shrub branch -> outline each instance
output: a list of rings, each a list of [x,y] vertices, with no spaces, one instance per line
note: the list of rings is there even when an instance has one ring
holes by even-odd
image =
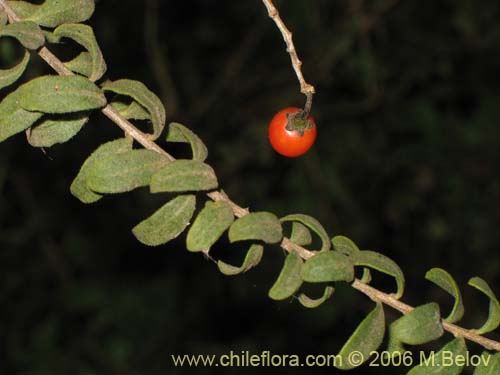
[[[124,131],[126,135],[132,138],[145,148],[160,153],[172,161],[176,159],[139,130],[109,104],[100,111]],[[276,23],[282,32],[288,47],[291,58],[302,88],[302,92],[312,97],[315,88],[305,82],[300,69],[301,63],[297,56],[290,33],[279,16],[276,9],[270,0],[262,0],[269,11],[269,15]],[[389,306],[405,315],[412,311],[413,307],[402,302],[390,294],[385,293],[357,279],[350,285],[373,300]],[[469,330],[443,321],[442,324],[444,329],[455,336],[462,337],[478,344],[487,349],[500,351],[500,343],[477,334],[473,329]],[[42,47],[38,52],[39,56],[44,60],[60,75],[75,75],[63,63],[60,59],[53,54],[48,48]],[[235,203],[222,191],[214,191],[207,194],[209,198],[215,201],[224,201],[230,204],[236,217],[241,217],[248,214],[250,210],[241,207]],[[318,252],[308,250],[294,243],[289,239],[284,237],[280,245],[286,252],[296,252],[302,259],[307,260]],[[22,21],[4,0],[0,0],[0,5],[9,17],[10,22],[17,22]]]

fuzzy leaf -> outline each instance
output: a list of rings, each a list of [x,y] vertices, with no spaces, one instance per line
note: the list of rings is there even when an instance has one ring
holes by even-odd
[[[30,145],[34,147],[50,147],[59,143],[65,143],[78,133],[89,119],[86,115],[79,114],[76,116],[45,120],[38,125],[27,130],[27,139]]]
[[[26,8],[27,12],[32,12],[26,18],[42,26],[49,27],[56,27],[64,23],[79,23],[85,21],[90,18],[94,11],[95,7],[94,0],[45,0],[45,2],[35,8],[36,10],[32,11],[34,8]]]
[[[247,240],[260,240],[270,244],[277,243],[282,240],[282,228],[279,219],[274,214],[266,212],[254,212],[237,219],[231,226],[228,233],[230,242],[233,242]]]
[[[371,356],[372,352],[377,350],[382,343],[385,331],[385,316],[383,306],[381,303],[377,303],[375,307],[365,318],[360,324],[344,345],[338,354],[341,359],[336,367],[342,370],[349,370],[359,366]],[[358,357],[363,359],[363,362],[357,362],[353,364],[349,360],[351,352],[358,352],[362,354]]]
[[[90,26],[81,24],[63,24],[55,29],[53,35],[58,38],[69,38],[81,45],[89,52],[91,61],[91,74],[87,77],[92,81],[96,81],[102,77],[106,71],[107,67],[92,28]]]
[[[66,67],[75,73],[88,77],[92,74],[93,70],[93,62],[90,53],[84,51],[71,60],[64,63]]]
[[[101,108],[106,105],[106,98],[100,89],[86,78],[74,75],[76,76],[44,76],[36,78],[21,86],[21,92],[19,102],[22,107],[27,110],[48,113],[56,113],[60,114],[77,112]]]
[[[220,260],[216,263],[220,271],[220,272],[228,276],[238,275],[238,274],[246,272],[260,263],[262,256],[264,247],[261,245],[253,244],[248,251],[246,255],[242,265],[238,267],[228,264]]]
[[[27,18],[37,11],[40,5],[36,5],[28,2],[26,1],[10,0],[6,2],[8,3],[8,4],[19,17],[23,19]]]
[[[180,195],[170,201],[158,210],[151,216],[134,227],[132,231],[136,238],[142,243],[149,246],[158,246],[164,244],[180,235],[189,224],[191,218],[194,212],[196,203],[196,199],[194,195]]]
[[[150,114],[139,104],[133,100],[131,103],[126,103],[119,101],[115,101],[110,104],[121,114],[121,115],[127,119],[144,120],[150,120],[151,118]]]
[[[351,256],[361,250],[358,247],[352,240],[347,237],[338,235],[340,236],[335,236],[332,240],[332,244],[335,250],[347,255]],[[361,280],[362,283],[369,284],[371,281],[371,271],[367,268],[363,268],[363,274]]]
[[[457,375],[461,373],[466,361],[467,350],[465,341],[462,337],[458,337],[448,343],[437,353],[431,353],[417,366],[411,369],[406,375],[427,375],[431,374],[436,375]]]
[[[453,308],[451,312],[448,317],[443,320],[449,323],[455,323],[459,321],[463,317],[464,313],[464,308],[460,291],[456,282],[450,274],[446,271],[442,269],[438,268],[433,268],[426,273],[425,278],[430,281],[437,285],[448,293],[453,296],[455,300]]]
[[[320,306],[321,305],[333,295],[335,289],[331,286],[327,286],[324,291],[323,296],[317,299],[313,299],[309,297],[305,294],[301,293],[298,298],[299,302],[305,307],[310,308],[316,308]]]
[[[394,298],[400,299],[404,292],[405,282],[404,274],[398,265],[393,261],[389,258],[377,252],[371,251],[360,251],[353,253],[352,258],[354,262],[355,266],[366,266],[384,273],[389,275],[395,278],[397,286],[397,291]]]
[[[211,190],[217,188],[218,184],[217,178],[213,169],[208,165],[199,161],[193,160],[175,160],[170,163],[154,174],[151,179],[150,188],[152,193],[165,192],[200,191]]]
[[[303,264],[303,260],[294,252],[289,252],[285,260],[284,265],[276,281],[268,293],[269,297],[274,300],[283,300],[291,296],[299,289],[302,284],[301,272]]]
[[[0,89],[9,86],[15,82],[21,77],[25,70],[28,64],[30,59],[30,55],[28,51],[25,51],[23,58],[17,65],[9,69],[0,70]]]
[[[196,218],[187,235],[186,242],[186,246],[189,251],[197,252],[198,251],[208,251],[211,247],[231,225],[234,220],[234,215],[231,207],[228,203],[223,201],[215,202],[208,201]]]
[[[469,280],[468,284],[473,287],[485,294],[490,300],[489,309],[489,313],[488,318],[484,325],[478,329],[474,330],[481,335],[490,332],[494,330],[499,326],[500,322],[500,304],[494,293],[489,286],[487,282],[482,279],[478,277],[474,277]]]
[[[388,350],[394,355],[398,355],[404,352],[403,344],[416,345],[424,344],[437,339],[443,335],[443,328],[441,321],[439,305],[434,302],[417,307],[409,313],[399,318],[390,325]]]
[[[89,169],[87,173],[87,186],[96,193],[121,193],[130,191],[136,188],[149,185],[152,175],[170,162],[166,157],[154,151],[143,149],[137,149],[118,154],[111,154],[104,157],[94,163]]]
[[[481,359],[479,364],[474,371],[473,375],[496,375],[500,374],[500,353],[492,354],[486,351],[481,354]]]
[[[328,251],[324,252],[321,252],[306,260],[302,272],[302,277],[305,282],[325,282],[342,281],[351,282],[354,278],[354,267],[350,258],[342,253],[335,251]]]
[[[102,195],[96,193],[89,189],[87,185],[87,179],[88,171],[92,169],[93,165],[98,161],[110,154],[117,154],[126,152],[132,150],[132,138],[122,138],[108,142],[98,147],[83,164],[78,174],[71,184],[70,189],[71,193],[81,201],[86,204],[93,203],[101,199]]]
[[[29,21],[21,21],[0,27],[0,36],[8,36],[16,38],[25,48],[33,50],[40,48],[45,42],[45,37],[43,32],[37,24],[33,22]]]
[[[170,123],[168,128],[169,130],[166,138],[167,142],[175,142],[190,143],[192,152],[192,156],[193,160],[197,160],[202,161],[206,160],[208,153],[207,148],[200,138],[188,128],[181,124],[177,123]]]
[[[22,94],[21,87],[4,98],[0,103],[0,142],[12,136],[25,130],[31,126],[43,116],[43,114],[39,112],[31,112],[24,109],[19,106],[20,95]]]
[[[165,109],[159,98],[142,83],[141,82],[125,79],[112,82],[107,82],[103,84],[103,90],[113,92],[120,95],[130,96],[147,110],[151,116],[151,120],[153,127],[153,131],[152,138],[155,139],[162,133],[166,119]]]
[[[331,247],[330,239],[328,235],[322,225],[314,218],[310,216],[302,214],[291,214],[293,215],[288,215],[280,219],[283,222],[291,221],[294,222],[299,222],[303,224],[312,230],[321,238],[322,244],[321,251],[328,251]]]
[[[292,225],[292,230],[290,238],[291,241],[296,244],[300,246],[305,246],[310,245],[312,241],[312,237],[309,229],[304,225],[299,222],[293,222]]]

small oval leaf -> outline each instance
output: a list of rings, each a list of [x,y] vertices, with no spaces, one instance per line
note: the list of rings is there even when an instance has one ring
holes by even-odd
[[[88,51],[91,62],[91,71],[88,77],[92,82],[96,81],[102,77],[106,71],[107,67],[101,51],[95,37],[93,30],[90,26],[81,24],[63,24],[55,29],[53,33],[56,38],[69,38],[81,45]]]
[[[479,364],[474,371],[473,375],[496,375],[500,374],[500,353],[492,354],[486,351],[481,354]]]
[[[166,243],[180,235],[188,225],[194,212],[196,203],[196,199],[194,195],[180,195],[170,201],[158,210],[151,216],[140,223],[132,229],[133,235],[142,243],[149,246],[158,246]]]
[[[36,78],[32,80],[20,87],[21,91],[19,102],[20,106],[29,111],[36,111],[46,113],[56,113],[63,114],[91,110],[101,108],[106,105],[106,98],[100,89],[86,78],[81,76],[53,76],[49,75]]]
[[[417,366],[411,369],[406,375],[457,375],[461,373],[465,363],[465,359],[467,354],[467,350],[465,341],[462,337],[458,337],[448,343],[437,353],[432,352]]]
[[[292,225],[292,230],[290,238],[291,241],[297,245],[302,246],[306,246],[311,244],[312,240],[312,238],[310,230],[304,225],[299,222],[293,222]]]
[[[461,320],[464,314],[464,306],[462,301],[462,297],[460,291],[456,282],[450,274],[446,271],[440,268],[433,268],[426,273],[425,278],[430,281],[437,285],[448,293],[453,296],[455,300],[454,305],[451,312],[448,317],[443,320],[449,323],[455,323]]]
[[[260,263],[263,253],[263,245],[253,244],[248,251],[246,255],[242,265],[238,267],[228,264],[220,260],[216,263],[220,271],[220,272],[228,276],[237,275],[246,272]]]
[[[416,345],[424,344],[437,339],[442,336],[444,331],[442,326],[439,305],[433,302],[425,305],[418,306],[409,313],[399,318],[390,325],[388,351],[395,355],[401,355],[404,351],[403,344]]]
[[[41,47],[45,42],[45,37],[43,32],[37,24],[33,22],[29,21],[21,21],[6,25],[0,28],[0,36],[9,36],[17,39],[24,47],[28,49],[35,50]]]
[[[90,119],[85,115],[80,114],[76,116],[70,116],[63,118],[45,120],[38,125],[27,130],[27,139],[30,145],[34,147],[50,147],[56,144],[65,143],[76,135]]]
[[[355,266],[366,266],[384,273],[391,276],[395,278],[397,286],[397,291],[394,298],[400,299],[404,292],[405,282],[404,274],[398,265],[392,260],[384,255],[377,252],[371,251],[360,251],[353,253],[352,258],[354,262]]]
[[[92,58],[90,53],[84,51],[71,60],[63,63],[66,67],[75,73],[88,77],[92,74],[93,65]]]
[[[94,11],[95,7],[94,0],[45,0],[45,2],[35,8],[31,8],[30,13],[26,18],[42,26],[49,27],[56,27],[64,23],[79,23],[85,21],[90,18]]]
[[[354,265],[349,257],[337,251],[328,251],[326,252],[321,252],[306,260],[302,272],[302,279],[307,282],[326,282],[343,281],[350,282],[354,280]]]
[[[336,367],[342,370],[350,370],[363,364],[381,345],[384,337],[385,329],[385,316],[383,306],[381,303],[377,303],[375,307],[365,318],[360,324],[341,349],[338,355],[341,360],[336,363]],[[353,363],[350,360],[352,352],[356,352],[362,354],[358,357],[364,360]]]
[[[301,271],[302,271],[303,261],[295,252],[289,252],[285,260],[284,265],[276,281],[268,293],[269,297],[274,300],[283,300],[291,296],[299,289],[302,284]]]
[[[321,305],[332,296],[335,290],[332,286],[327,286],[324,290],[324,291],[323,295],[319,298],[317,299],[313,299],[309,297],[305,294],[301,293],[298,298],[299,302],[305,307],[310,308],[316,308],[320,306]]]
[[[103,90],[113,92],[120,95],[130,96],[147,110],[151,116],[151,120],[153,128],[152,139],[158,138],[164,127],[166,119],[166,114],[165,109],[159,98],[142,83],[138,81],[124,79],[107,82],[103,83]]]
[[[150,187],[151,193],[166,192],[199,191],[211,190],[217,188],[218,184],[217,178],[213,169],[207,164],[194,160],[175,160],[170,163],[154,174],[151,180]]]
[[[30,55],[28,51],[25,51],[24,55],[21,61],[15,66],[9,69],[0,70],[0,89],[9,86],[15,82],[21,77],[25,70],[30,60]]]
[[[108,155],[122,153],[132,150],[132,138],[123,138],[108,142],[98,147],[87,159],[82,166],[78,174],[73,181],[70,187],[71,193],[82,202],[87,204],[96,202],[102,198],[102,195],[96,193],[89,189],[87,185],[87,176],[89,169],[90,171],[95,163]]]
[[[233,242],[247,240],[260,240],[270,244],[277,243],[282,240],[282,228],[279,219],[274,214],[267,212],[255,212],[246,215],[236,220],[231,226],[228,234],[230,242]]]
[[[127,119],[144,120],[150,120],[151,118],[150,114],[139,104],[133,100],[131,103],[126,103],[119,101],[115,101],[110,104],[121,114],[121,115]]]
[[[12,0],[8,0],[7,2],[9,6],[14,12],[16,14],[21,18],[23,19],[28,18],[28,17],[36,12],[40,6],[40,5],[33,4],[26,1]]]
[[[192,152],[192,159],[194,160],[205,161],[208,155],[208,151],[207,148],[201,139],[193,132],[188,128],[181,124],[177,123],[170,123],[168,129],[169,129],[166,140],[168,142],[175,142],[190,143]]]
[[[478,329],[474,330],[481,335],[490,332],[494,330],[499,327],[500,321],[500,304],[494,293],[489,286],[487,282],[482,279],[478,277],[474,277],[469,280],[468,284],[473,287],[485,294],[490,300],[489,309],[489,313],[488,318],[484,325]]]
[[[136,188],[149,185],[152,175],[168,163],[170,162],[166,157],[154,151],[143,149],[139,149],[117,154],[110,154],[95,162],[89,169],[87,173],[87,186],[96,193],[121,193],[130,191]]]
[[[187,235],[186,242],[187,249],[194,252],[203,251],[208,252],[212,246],[230,226],[234,220],[234,215],[231,206],[225,201],[214,202],[208,201],[196,218]]]
[[[335,250],[347,255],[351,256],[356,253],[360,251],[359,247],[350,239],[344,236],[339,235],[332,238],[332,244]],[[362,283],[369,284],[371,281],[371,271],[367,268],[363,268],[363,274],[361,280]]]
[[[25,130],[31,126],[43,116],[44,113],[28,111],[19,106],[19,102],[22,91],[22,85],[20,88],[6,96],[0,103],[0,142],[12,136]]]
[[[299,222],[303,224],[312,230],[321,238],[322,244],[321,251],[328,251],[331,247],[330,239],[323,226],[319,222],[319,221],[312,217],[307,215],[301,214],[291,214],[293,215],[288,215],[280,219],[283,222],[291,221],[294,222]]]

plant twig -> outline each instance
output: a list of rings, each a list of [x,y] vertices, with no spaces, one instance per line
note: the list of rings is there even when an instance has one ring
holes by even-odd
[[[141,144],[144,148],[152,150],[164,155],[171,160],[176,159],[154,142],[127,120],[117,111],[112,106],[108,105],[100,111],[128,135]],[[357,279],[350,285],[355,289],[365,294],[373,300],[387,305],[399,311],[403,314],[407,314],[413,310],[413,307],[402,302],[390,295],[372,287]],[[489,339],[475,333],[474,330],[468,330],[453,324],[443,322],[443,328],[454,335],[465,338],[486,348],[492,350],[500,351],[500,342]],[[42,47],[38,53],[59,75],[74,75],[60,60],[45,47]],[[215,201],[227,201],[231,206],[236,217],[241,217],[247,215],[249,210],[241,207],[229,199],[229,197],[222,191],[214,191],[207,194],[208,197]],[[313,256],[318,252],[308,250],[300,246],[295,244],[289,239],[285,237],[279,245],[288,252],[294,251],[302,258],[306,260]],[[21,20],[12,10],[5,0],[0,0],[0,11],[2,7],[12,22],[18,22]],[[303,81],[307,87],[310,87],[310,95],[314,94],[314,88]],[[272,2],[267,0],[263,0],[266,5],[269,4],[272,6]],[[303,79],[301,73],[298,80]],[[297,67],[300,73],[300,63]],[[277,10],[274,16],[277,17]],[[291,42],[291,33],[289,39]]]
[[[280,16],[278,10],[271,0],[262,0],[267,9],[269,17],[274,21],[281,33],[286,44],[287,50],[290,56],[293,68],[296,74],[300,84],[301,93],[305,94],[307,98],[305,109],[304,107],[305,116],[309,115],[312,103],[312,98],[315,92],[314,86],[308,83],[305,79],[302,72],[302,62],[299,58],[294,44],[291,31],[289,30]]]

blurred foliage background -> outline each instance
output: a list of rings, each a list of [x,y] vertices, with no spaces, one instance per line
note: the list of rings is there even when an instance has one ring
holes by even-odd
[[[381,251],[399,263],[409,281],[404,300],[413,305],[438,300],[445,315],[451,305],[450,298],[423,278],[430,267],[441,267],[451,272],[463,288],[466,306],[465,327],[479,327],[487,315],[487,300],[465,285],[470,276],[482,276],[500,294],[500,177],[496,168],[500,161],[500,2],[491,0],[315,0],[275,1],[292,32],[307,80],[317,87],[313,111],[320,133],[313,151],[300,159],[285,159],[274,153],[267,142],[267,123],[276,111],[286,106],[304,104],[281,37],[260,0],[244,1],[100,0],[91,21],[108,63],[108,79],[130,78],[142,80],[163,98],[170,120],[185,123],[209,145],[209,162],[216,169],[223,189],[240,205],[281,215],[300,212],[319,218],[331,235],[345,234],[364,248]],[[101,142],[121,136],[119,130],[97,113],[81,134],[68,143],[43,151],[29,147],[22,135],[0,144],[0,369],[1,373],[121,374],[192,373],[192,369],[173,369],[170,354],[226,353],[239,351],[308,354],[335,354],[359,322],[373,308],[370,300],[348,287],[340,287],[331,300],[316,310],[303,309],[297,301],[273,302],[266,295],[280,269],[284,253],[276,246],[267,246],[261,266],[242,276],[231,278],[220,275],[212,262],[184,250],[184,237],[158,249],[140,246],[129,229],[161,205],[166,197],[150,196],[145,189],[121,196],[109,196],[94,205],[84,206],[69,194],[69,186],[83,161]],[[215,257],[240,262],[245,249],[223,241],[214,248]],[[295,374],[337,372],[331,368],[281,370]],[[373,284],[387,291],[395,287],[391,279],[378,276]],[[37,61],[26,78],[51,71],[41,61]],[[73,45],[52,48],[62,56],[77,53]],[[365,368],[350,373],[380,374],[381,368]],[[13,51],[1,44],[2,65]],[[406,373],[406,368],[382,369],[385,374]],[[399,315],[386,309],[389,322]],[[253,373],[259,369],[237,369],[243,373]],[[214,369],[204,368],[199,373],[215,373]],[[311,288],[310,294],[320,294],[320,288]],[[481,348],[468,346],[475,353]]]

